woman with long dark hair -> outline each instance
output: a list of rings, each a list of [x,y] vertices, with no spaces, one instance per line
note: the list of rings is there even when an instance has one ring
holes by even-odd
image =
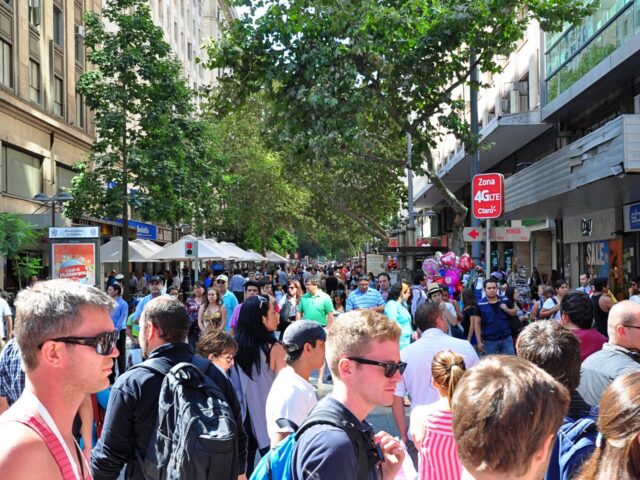
[[[255,461],[256,451],[263,457],[271,447],[267,429],[265,408],[267,396],[277,374],[285,365],[285,350],[273,335],[279,323],[279,317],[276,311],[275,299],[268,296],[257,295],[245,300],[240,309],[235,339],[239,345],[235,360],[236,365],[232,371],[237,377],[234,382],[240,398],[244,416],[244,426],[248,436],[247,478],[251,475]]]
[[[203,333],[211,329],[223,328],[226,320],[226,309],[223,304],[220,294],[216,288],[209,288],[205,300],[200,308],[198,316],[198,326]]]
[[[463,318],[461,323],[463,327],[466,339],[473,345],[477,343],[475,334],[476,326],[481,322],[481,315],[477,305],[477,301],[474,290],[470,288],[465,288],[462,292],[461,296],[463,304],[462,313]]]
[[[514,338],[518,336],[525,326],[525,318],[523,310],[519,300],[519,292],[515,286],[508,286],[505,292],[506,304],[507,308],[505,312]]]
[[[300,300],[303,294],[302,288],[298,280],[290,280],[287,285],[287,292],[283,297],[279,305],[280,306],[279,323],[277,330],[282,334],[287,327],[295,320]]]
[[[640,370],[623,375],[614,380],[602,395],[598,420],[598,429],[600,433],[594,452],[583,468],[578,478],[580,480],[630,480],[640,478]]]
[[[186,299],[186,307],[188,311],[190,319],[190,325],[188,333],[188,342],[194,349],[201,335],[201,331],[198,325],[198,319],[200,308],[206,299],[205,294],[205,288],[203,282],[198,281],[194,283],[193,292],[193,296]]]

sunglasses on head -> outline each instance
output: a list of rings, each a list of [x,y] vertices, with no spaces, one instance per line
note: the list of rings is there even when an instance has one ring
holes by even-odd
[[[92,337],[60,337],[51,339],[46,341],[51,341],[64,343],[81,345],[93,347],[98,355],[107,356],[111,354],[116,346],[116,344],[119,334],[118,330],[110,332],[105,332]],[[44,342],[37,347],[41,349],[44,343]]]
[[[408,364],[404,362],[393,363],[389,362],[381,362],[373,360],[363,358],[353,357],[347,357],[348,359],[356,362],[360,364],[372,365],[376,366],[380,366],[384,368],[384,377],[390,378],[394,376],[398,370],[402,375]]]

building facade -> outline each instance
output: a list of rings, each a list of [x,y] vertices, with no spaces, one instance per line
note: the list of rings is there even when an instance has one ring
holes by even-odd
[[[482,142],[493,142],[493,147],[481,153],[480,172],[499,172],[505,175],[505,214],[494,225],[526,226],[531,232],[531,241],[495,245],[495,262],[504,267],[510,254],[530,270],[535,266],[550,279],[566,277],[576,286],[580,272],[609,277],[613,291],[622,292],[630,277],[639,273],[638,256],[640,221],[640,78],[640,0],[610,0],[599,4],[598,10],[579,25],[555,34],[536,33],[534,25],[530,27],[527,37],[510,56],[498,81],[503,83],[500,96],[486,90],[480,94],[496,98],[495,111],[501,106],[505,108],[481,128]],[[469,205],[470,156],[459,150],[449,150],[441,165],[440,174],[450,188]],[[425,181],[414,197],[417,206],[439,211],[436,227],[446,233],[452,217],[436,190]],[[479,105],[481,123],[494,112],[491,103]],[[520,111],[514,111],[514,102],[520,102]],[[513,88],[504,88],[508,82],[513,82]]]

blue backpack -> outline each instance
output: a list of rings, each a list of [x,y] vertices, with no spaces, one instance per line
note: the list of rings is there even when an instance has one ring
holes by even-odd
[[[577,474],[584,463],[590,456],[595,449],[598,432],[596,421],[596,417],[591,414],[587,416],[576,420],[569,417],[565,417],[565,421],[560,428],[553,448],[548,470],[545,479],[550,480],[569,480]]]
[[[287,425],[296,430],[268,452],[260,461],[251,475],[250,480],[292,480],[293,455],[297,438],[309,428],[316,425],[325,424],[339,428],[345,431],[351,440],[356,455],[358,459],[358,480],[364,480],[368,477],[369,465],[369,452],[372,442],[350,422],[344,419],[342,415],[328,405],[318,405],[307,417],[299,428],[292,422],[286,421]]]

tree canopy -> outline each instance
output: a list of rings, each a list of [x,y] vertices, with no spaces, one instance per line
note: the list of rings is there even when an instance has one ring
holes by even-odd
[[[431,151],[440,135],[452,132],[472,148],[476,142],[465,119],[463,102],[451,96],[455,88],[469,83],[470,72],[476,66],[487,73],[500,71],[497,56],[510,54],[531,20],[538,20],[546,30],[558,29],[567,21],[576,22],[590,11],[585,2],[578,0],[401,0],[394,1],[362,0],[356,2],[337,0],[302,1],[245,0],[236,2],[249,12],[230,24],[224,38],[209,45],[209,68],[223,68],[219,89],[214,99],[215,110],[222,114],[237,107],[260,91],[270,106],[266,122],[271,138],[283,145],[294,168],[305,175],[314,174],[310,189],[315,193],[338,181],[337,197],[324,199],[344,218],[356,222],[377,236],[382,236],[385,219],[404,197],[399,178],[403,173],[404,134],[411,133],[413,140],[412,169],[428,176],[457,214],[456,222],[461,228],[467,209],[439,179]]]

